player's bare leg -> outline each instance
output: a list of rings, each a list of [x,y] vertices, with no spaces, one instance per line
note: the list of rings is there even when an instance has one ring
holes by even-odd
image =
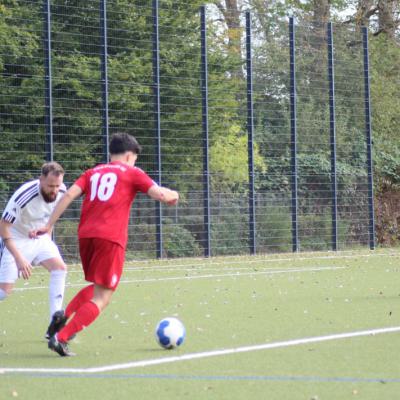
[[[0,301],[5,300],[11,293],[13,289],[14,285],[15,284],[11,283],[0,282]]]
[[[100,310],[101,311],[102,311],[106,308],[109,303],[114,292],[114,290],[95,284],[94,291],[93,302],[97,305]]]

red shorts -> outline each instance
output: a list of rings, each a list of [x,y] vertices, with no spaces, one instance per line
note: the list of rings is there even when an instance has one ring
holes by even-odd
[[[79,243],[80,255],[85,276],[85,280],[110,289],[115,290],[120,280],[122,273],[125,255],[125,249],[118,244],[104,239],[96,238],[80,238]]]

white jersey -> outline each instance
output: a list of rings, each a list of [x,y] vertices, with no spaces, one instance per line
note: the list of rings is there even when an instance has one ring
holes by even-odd
[[[29,231],[39,228],[46,225],[53,210],[67,189],[64,184],[62,184],[54,202],[48,203],[45,201],[40,191],[40,182],[38,178],[37,180],[27,182],[17,189],[16,191],[10,199],[2,215],[2,219],[13,224],[12,225],[10,231],[13,239],[24,238],[29,237]]]

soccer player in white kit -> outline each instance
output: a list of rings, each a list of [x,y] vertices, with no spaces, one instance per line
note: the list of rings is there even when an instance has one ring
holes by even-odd
[[[43,164],[39,179],[27,182],[18,188],[8,202],[3,212],[0,222],[0,301],[10,295],[17,279],[21,276],[27,280],[31,275],[33,265],[41,265],[50,272],[49,292],[50,323],[54,313],[62,309],[67,268],[61,256],[58,248],[51,237],[51,232],[36,239],[29,238],[29,232],[46,224],[52,211],[67,189],[63,183],[64,170],[56,161]],[[52,332],[48,330],[45,337],[51,336]]]

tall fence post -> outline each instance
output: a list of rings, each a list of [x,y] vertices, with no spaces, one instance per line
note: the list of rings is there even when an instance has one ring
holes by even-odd
[[[102,127],[103,149],[104,159],[103,157],[103,162],[109,162],[109,121],[108,98],[108,62],[107,17],[107,0],[100,0],[100,24],[101,46],[101,75],[102,97]]]
[[[206,15],[206,10],[205,6],[200,6],[200,13],[201,37],[201,83],[202,105],[202,119],[203,141],[203,190],[204,228],[204,253],[206,257],[211,256],[211,227],[210,204],[210,185],[209,162],[209,139],[208,116],[208,72],[207,49],[207,38]]]
[[[153,0],[152,7],[153,28],[152,37],[153,50],[152,54],[153,66],[153,85],[154,107],[154,116],[156,145],[156,163],[157,170],[156,175],[159,186],[162,184],[162,164],[161,141],[161,119],[160,96],[160,65],[159,42],[159,0]],[[156,233],[157,251],[156,249],[157,258],[162,258],[163,250],[162,219],[162,206],[160,202],[156,202]]]
[[[330,121],[330,139],[331,161],[331,180],[332,202],[332,250],[337,251],[338,247],[338,224],[337,201],[337,180],[336,161],[337,157],[336,148],[336,131],[335,108],[335,92],[334,69],[334,55],[333,34],[332,23],[327,23],[328,53],[328,68],[329,90],[329,99]]]
[[[368,191],[369,219],[369,244],[371,250],[375,249],[375,227],[374,204],[373,175],[372,140],[371,115],[370,88],[369,58],[368,33],[368,27],[362,27],[363,49],[364,73],[365,118],[367,154]]]
[[[291,202],[292,224],[292,251],[295,252],[299,251],[298,216],[298,177],[297,154],[297,122],[296,99],[296,74],[295,51],[295,29],[294,18],[290,16],[289,23],[289,34],[290,56],[290,119],[291,141],[291,173],[292,177],[291,182],[291,188],[292,198]]]
[[[254,169],[254,143],[253,139],[254,133],[254,120],[253,97],[252,63],[251,36],[251,15],[248,10],[246,13],[246,59],[247,81],[247,119],[248,141],[248,161],[249,183],[249,246],[250,254],[256,254],[256,232],[255,209]]]
[[[53,109],[52,86],[52,57],[51,34],[51,7],[50,0],[44,0],[44,40],[45,44],[44,48],[45,52],[45,124],[46,136],[45,143],[46,161],[53,161],[54,157],[53,127]]]

